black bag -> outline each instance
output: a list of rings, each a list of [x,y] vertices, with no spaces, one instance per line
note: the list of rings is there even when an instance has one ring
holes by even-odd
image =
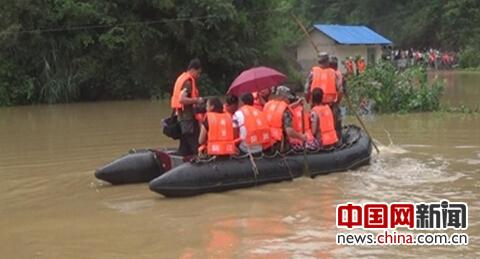
[[[164,135],[165,135],[175,140],[176,140],[180,139],[182,132],[181,134],[181,129],[180,124],[178,121],[177,115],[175,115],[175,111],[172,111],[172,112],[171,116],[162,120],[163,131]]]

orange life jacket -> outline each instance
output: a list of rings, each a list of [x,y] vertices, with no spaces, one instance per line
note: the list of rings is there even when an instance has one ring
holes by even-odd
[[[336,74],[334,69],[330,68],[326,68],[324,69],[317,66],[312,68],[312,82],[310,88],[311,93],[315,88],[321,88],[323,91],[323,96],[322,103],[327,104],[337,102],[338,96],[336,86]]]
[[[183,72],[177,79],[174,86],[173,93],[171,99],[171,108],[174,109],[183,109],[184,107],[180,102],[180,100],[182,88],[184,84],[187,80],[191,80],[191,98],[197,98],[199,97],[199,93],[198,89],[196,85],[196,79],[188,72]]]
[[[310,114],[306,111],[305,111],[303,106],[300,104],[290,109],[290,110],[292,114],[292,128],[297,132],[306,134],[307,138],[307,142],[313,141],[314,137],[312,133],[311,130]],[[289,139],[290,143],[295,144],[302,144],[301,140],[295,139]],[[303,117],[304,121],[302,126],[302,111],[303,113]]]
[[[287,108],[288,108],[288,104],[286,102],[277,100],[271,100],[266,103],[264,107],[263,112],[267,120],[268,124],[270,128],[271,137],[273,142],[282,141],[283,137],[283,115]]]
[[[359,73],[363,73],[364,72],[366,68],[366,64],[364,60],[358,60],[357,63],[357,68]]]
[[[346,70],[347,74],[353,74],[354,71],[353,62],[352,60],[346,60],[345,63]]]
[[[270,130],[269,125],[262,111],[260,111],[256,108],[252,106],[247,105],[243,105],[239,110],[243,113],[244,119],[244,124],[246,131],[245,143],[248,145],[261,145],[265,148],[268,147],[271,142]]]
[[[448,63],[450,59],[449,55],[448,54],[444,54],[442,57],[442,61],[445,63]]]
[[[227,113],[206,112],[206,118],[208,121],[208,128],[207,151],[207,155],[230,155],[236,153],[235,140],[234,136],[232,120],[231,116]]]
[[[320,132],[320,140],[323,146],[327,146],[335,144],[338,142],[338,138],[337,133],[335,129],[335,125],[333,113],[331,109],[328,105],[317,105],[311,110],[316,113],[318,117],[318,121],[319,125],[318,128]]]

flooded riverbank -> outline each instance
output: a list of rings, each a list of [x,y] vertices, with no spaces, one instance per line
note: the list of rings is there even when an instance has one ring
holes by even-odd
[[[454,71],[448,70],[446,71],[438,71],[430,72],[429,77],[432,79],[436,78],[440,79],[444,82],[445,90],[442,100],[443,105],[448,107],[449,106],[458,107],[462,105],[473,110],[480,110],[480,71]]]
[[[382,115],[366,118],[366,122],[373,136],[382,143],[380,155],[375,154],[371,165],[355,171],[268,185],[254,188],[182,199],[166,199],[150,191],[145,184],[113,187],[95,180],[93,173],[95,169],[132,148],[175,146],[176,143],[164,137],[160,129],[160,119],[170,113],[167,102],[134,101],[124,102],[87,103],[66,105],[13,107],[0,109],[0,202],[2,206],[0,213],[0,250],[5,258],[202,258],[216,256],[231,258],[311,258],[401,256],[407,253],[413,256],[436,256],[448,258],[466,256],[471,258],[480,256],[480,221],[477,216],[480,211],[480,116],[476,114],[426,113],[399,115]],[[466,247],[411,247],[403,246],[381,247],[339,246],[335,245],[335,205],[345,202],[395,202],[399,201],[436,202],[445,198],[451,201],[467,202],[469,206],[469,226],[470,244]]]

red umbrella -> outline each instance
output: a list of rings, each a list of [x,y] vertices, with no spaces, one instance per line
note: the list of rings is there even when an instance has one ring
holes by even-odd
[[[265,67],[256,67],[243,71],[233,82],[228,89],[227,94],[235,95],[238,96],[244,93],[255,92],[278,85],[286,79],[285,75],[271,68]]]

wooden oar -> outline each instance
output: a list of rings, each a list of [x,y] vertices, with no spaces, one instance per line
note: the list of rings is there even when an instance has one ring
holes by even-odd
[[[292,13],[290,13],[294,21],[295,21],[305,34],[305,35],[310,42],[317,53],[317,55],[320,51],[310,35],[309,33],[308,35],[307,27],[306,29],[304,25],[303,27],[302,21],[300,21],[296,15]]]
[[[318,48],[311,37],[310,36],[307,30],[298,17],[292,13],[290,13],[293,19],[299,26],[305,34],[307,38],[308,39],[318,55],[319,51],[320,52]]]
[[[346,92],[344,94],[346,98],[349,109],[351,109],[354,114],[369,138],[372,140],[372,143],[378,153],[380,153],[379,149],[378,148],[374,142],[373,139],[369,133],[363,122],[357,113],[356,110],[354,110],[348,95]],[[318,54],[319,53],[319,49],[318,48],[315,44],[313,40],[305,27],[301,22],[298,17],[291,13],[291,15],[293,19],[299,26],[305,34],[306,36],[317,53]]]

